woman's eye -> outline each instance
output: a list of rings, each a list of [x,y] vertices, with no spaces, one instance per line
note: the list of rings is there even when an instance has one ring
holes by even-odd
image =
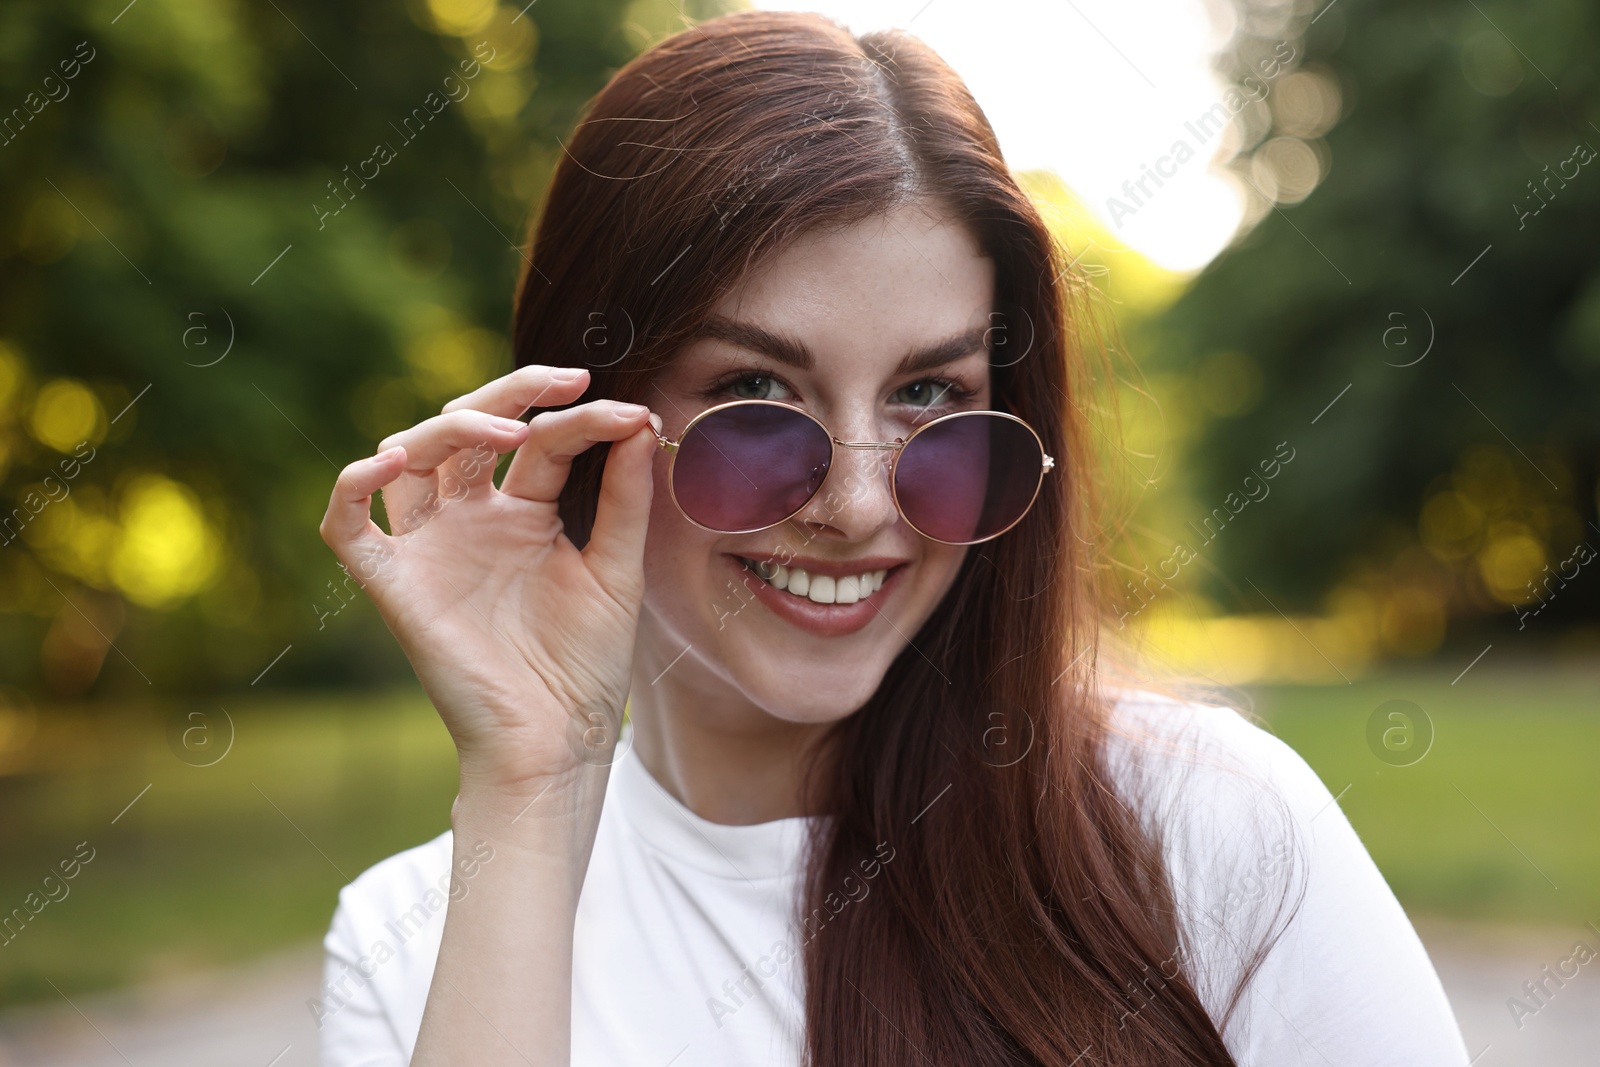
[[[957,398],[950,383],[937,381],[932,379],[926,379],[904,386],[892,395],[895,402],[917,407],[934,407]]]
[[[775,393],[781,393],[785,387],[776,379],[767,375],[753,374],[731,381],[726,387],[726,391],[743,400],[765,400],[780,399]]]

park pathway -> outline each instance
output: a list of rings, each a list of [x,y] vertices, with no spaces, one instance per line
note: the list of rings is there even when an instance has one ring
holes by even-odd
[[[0,1014],[0,1067],[317,1067],[316,1027],[307,1005],[320,979],[321,945],[312,941],[241,968],[172,980],[134,990],[32,1006]],[[1524,986],[1571,955],[1575,940],[1597,941],[1581,930],[1484,928],[1421,920],[1418,925],[1460,1020],[1474,1067],[1591,1067],[1600,1062],[1600,959],[1589,963],[1560,988],[1546,980],[1553,993],[1535,1013],[1516,1020],[1506,1002]],[[1407,1006],[1397,1003],[1392,1010],[1403,1014]]]

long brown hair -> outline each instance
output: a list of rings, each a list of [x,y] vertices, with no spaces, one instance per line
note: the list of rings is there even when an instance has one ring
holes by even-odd
[[[721,296],[763,257],[811,227],[861,221],[907,200],[928,201],[971,226],[997,267],[997,313],[1011,347],[991,364],[995,404],[1029,421],[1058,461],[1027,518],[1001,538],[970,549],[952,589],[893,664],[869,703],[835,725],[813,766],[813,794],[834,818],[814,820],[800,915],[816,935],[803,945],[807,1062],[814,1067],[925,1062],[968,1065],[1233,1064],[1184,967],[1177,915],[1159,844],[1113,787],[1104,746],[1110,720],[1097,669],[1103,602],[1097,590],[1091,432],[1080,409],[1087,361],[1072,333],[1072,287],[1060,281],[1066,257],[1004,163],[992,128],[960,79],[918,39],[892,30],[858,37],[816,14],[747,12],[711,20],[662,41],[622,68],[588,106],[556,170],[534,229],[513,318],[516,364],[588,366],[594,396],[648,402],[648,385]],[[578,456],[560,504],[567,534],[581,547],[592,526],[605,448]],[[855,906],[835,906],[874,856],[873,894]],[[1138,996],[1159,973],[1160,996]]]

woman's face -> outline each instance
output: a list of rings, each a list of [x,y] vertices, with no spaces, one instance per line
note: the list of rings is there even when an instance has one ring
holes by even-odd
[[[658,451],[645,561],[647,591],[640,631],[640,669],[675,707],[721,709],[753,706],[794,724],[831,722],[859,709],[950,587],[968,549],[929,541],[909,527],[895,509],[887,476],[887,451],[839,448],[824,485],[803,511],[778,526],[749,534],[717,534],[693,525],[675,506],[668,485],[668,455]],[[716,404],[741,399],[777,400],[803,408],[844,441],[890,441],[949,411],[991,408],[987,330],[994,298],[994,267],[965,225],[911,205],[847,228],[808,234],[770,260],[716,306],[710,335],[693,340],[653,384],[645,400],[675,440],[693,416]],[[808,593],[780,590],[748,569],[741,559],[783,561],[808,573]],[[854,585],[855,604],[821,603],[829,583],[818,576],[833,577],[834,596]]]

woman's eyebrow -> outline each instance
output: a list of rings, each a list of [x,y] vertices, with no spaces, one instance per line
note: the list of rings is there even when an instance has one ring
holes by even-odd
[[[797,339],[770,331],[754,324],[713,315],[709,317],[690,340],[715,339],[758,353],[801,370],[812,370],[816,361],[809,348]],[[987,351],[988,326],[978,326],[911,352],[905,356],[895,370],[896,375],[911,373],[944,365],[976,352]]]

